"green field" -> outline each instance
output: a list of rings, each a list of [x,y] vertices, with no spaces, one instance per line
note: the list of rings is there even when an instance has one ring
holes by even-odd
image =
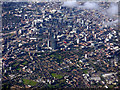
[[[86,75],[88,72],[88,70],[83,70],[83,71]]]
[[[23,82],[25,85],[29,85],[34,86],[38,83],[37,82],[27,79],[23,79]]]
[[[20,68],[17,68],[17,70],[20,70]]]
[[[27,64],[27,61],[26,60],[25,62],[21,64],[25,65]]]
[[[59,79],[63,78],[63,76],[61,75],[57,75],[56,73],[52,73],[51,75],[56,78]]]
[[[20,63],[16,63],[12,66],[15,67]]]
[[[112,85],[108,85],[109,88],[114,88],[114,86]]]

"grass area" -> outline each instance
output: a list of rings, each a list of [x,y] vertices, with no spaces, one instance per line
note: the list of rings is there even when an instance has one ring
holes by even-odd
[[[88,70],[83,70],[83,71],[86,75],[88,72]]]
[[[61,60],[62,59],[61,55],[58,55],[57,58]]]
[[[19,63],[17,63],[12,66],[16,67]]]
[[[59,87],[59,84],[54,85],[57,87]]]
[[[55,55],[50,55],[51,58],[55,57],[53,56]]]
[[[20,68],[17,68],[17,70],[20,70]]]
[[[60,55],[59,55],[58,51],[57,53],[52,53],[54,54],[50,55],[51,58],[55,58],[53,59],[58,63],[62,63],[64,61],[62,59],[64,58]]]
[[[108,85],[109,88],[113,88],[115,86],[111,85]]]
[[[57,75],[56,73],[52,73],[51,75],[56,78],[59,79],[63,78],[63,76],[61,75]]]
[[[54,88],[54,86],[49,84],[48,85],[49,88]]]
[[[29,85],[34,86],[38,83],[32,80],[27,79],[23,79],[23,83],[26,85]]]
[[[16,34],[12,33],[10,34],[5,35],[7,38],[7,36],[11,37]]]
[[[25,65],[27,64],[27,61],[26,60],[25,62],[21,64]]]
[[[52,85],[48,84],[48,87],[51,88],[57,88],[62,87],[66,84],[66,80],[65,79],[62,79],[58,80],[58,82],[56,84]]]

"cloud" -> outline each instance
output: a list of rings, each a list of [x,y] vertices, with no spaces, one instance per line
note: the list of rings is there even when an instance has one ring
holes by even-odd
[[[111,3],[110,7],[107,9],[107,14],[111,16],[116,15],[114,14],[118,14],[118,4],[116,3]]]
[[[72,0],[74,1],[65,1],[63,4],[63,6],[70,7],[77,7],[78,5],[76,1],[77,0]]]
[[[79,5],[76,0],[72,0],[74,1],[65,1],[63,4],[63,6],[70,7],[77,7],[85,9],[99,9],[99,7],[98,3],[94,2],[86,2],[82,5]]]
[[[80,8],[89,9],[99,9],[99,7],[98,3],[94,2],[85,2],[84,4],[79,6]]]
[[[118,23],[118,20],[114,20],[116,21],[108,22],[103,22],[104,25],[114,26],[115,25]]]

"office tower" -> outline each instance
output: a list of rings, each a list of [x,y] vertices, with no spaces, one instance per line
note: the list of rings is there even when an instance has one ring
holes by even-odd
[[[19,30],[19,34],[21,34],[22,35],[24,31],[23,30]]]
[[[84,20],[82,20],[82,26],[84,24]]]
[[[77,38],[77,44],[79,44],[79,38]]]
[[[84,41],[87,41],[87,39],[85,35]]]
[[[87,59],[88,58],[86,53],[85,55],[85,59]]]
[[[96,33],[94,36],[95,40],[96,38]]]
[[[36,45],[36,50],[39,51],[41,50],[41,46],[40,48],[39,45]]]
[[[51,47],[54,51],[57,47],[57,42],[56,38],[57,38],[55,34],[52,34],[51,41]]]
[[[34,23],[35,24],[33,20],[32,25],[32,27],[34,27]]]
[[[26,13],[24,16],[24,19],[28,19],[28,17]]]
[[[88,29],[89,29],[88,25],[87,28]]]
[[[16,36],[18,36],[19,32],[19,30],[16,31]]]
[[[47,43],[48,48],[50,48],[54,50],[57,49],[57,38],[56,34],[50,33],[49,32]],[[49,39],[49,37],[50,37],[50,38]]]
[[[48,49],[50,46],[50,40],[48,40],[47,43]]]

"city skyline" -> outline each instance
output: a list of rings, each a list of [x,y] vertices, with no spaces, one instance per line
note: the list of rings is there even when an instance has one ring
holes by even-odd
[[[73,0],[73,2],[68,1],[66,2],[40,2],[36,3],[26,2],[3,2],[2,7],[2,88],[47,88],[119,88],[119,77],[120,71],[119,73],[120,63],[119,65],[120,56],[119,58],[120,52],[120,38],[119,36],[120,34],[118,26],[119,26],[118,19],[118,3],[114,2],[82,2]]]

